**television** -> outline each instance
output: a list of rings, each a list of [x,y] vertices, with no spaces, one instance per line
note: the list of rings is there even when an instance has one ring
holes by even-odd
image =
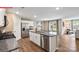
[[[2,27],[6,27],[7,17],[8,16],[4,16],[4,18],[2,19],[0,19],[0,29]]]

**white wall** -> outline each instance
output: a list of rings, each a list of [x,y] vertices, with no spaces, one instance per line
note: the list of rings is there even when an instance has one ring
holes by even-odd
[[[5,9],[0,9],[0,26],[4,26],[4,21]]]
[[[16,37],[16,41],[17,40],[21,39],[21,17],[20,17],[16,15],[15,14],[13,18],[14,20],[14,24],[13,33],[14,33]]]

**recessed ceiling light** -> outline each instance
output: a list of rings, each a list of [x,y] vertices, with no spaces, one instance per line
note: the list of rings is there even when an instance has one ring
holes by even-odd
[[[48,18],[44,18],[44,20],[50,20]]]
[[[34,15],[34,19],[35,18],[38,16]]]
[[[59,10],[61,8],[57,7],[56,6],[56,10]]]
[[[17,14],[19,14],[18,10],[16,13]]]

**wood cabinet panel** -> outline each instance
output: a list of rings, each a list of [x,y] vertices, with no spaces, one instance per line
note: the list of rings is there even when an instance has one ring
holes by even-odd
[[[12,32],[13,30],[13,14],[7,14],[6,17],[7,15],[8,24],[5,29],[6,32],[10,32],[8,31]]]
[[[49,30],[49,22],[47,21],[43,21],[42,24],[42,30],[47,31]]]

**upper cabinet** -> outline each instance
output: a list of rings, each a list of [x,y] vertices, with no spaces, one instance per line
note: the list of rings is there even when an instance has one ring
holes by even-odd
[[[42,27],[41,21],[34,21],[34,27],[36,31],[41,31],[41,25]]]
[[[29,29],[33,29],[34,23],[33,25],[33,21],[23,20],[24,19],[21,20],[22,28]]]

